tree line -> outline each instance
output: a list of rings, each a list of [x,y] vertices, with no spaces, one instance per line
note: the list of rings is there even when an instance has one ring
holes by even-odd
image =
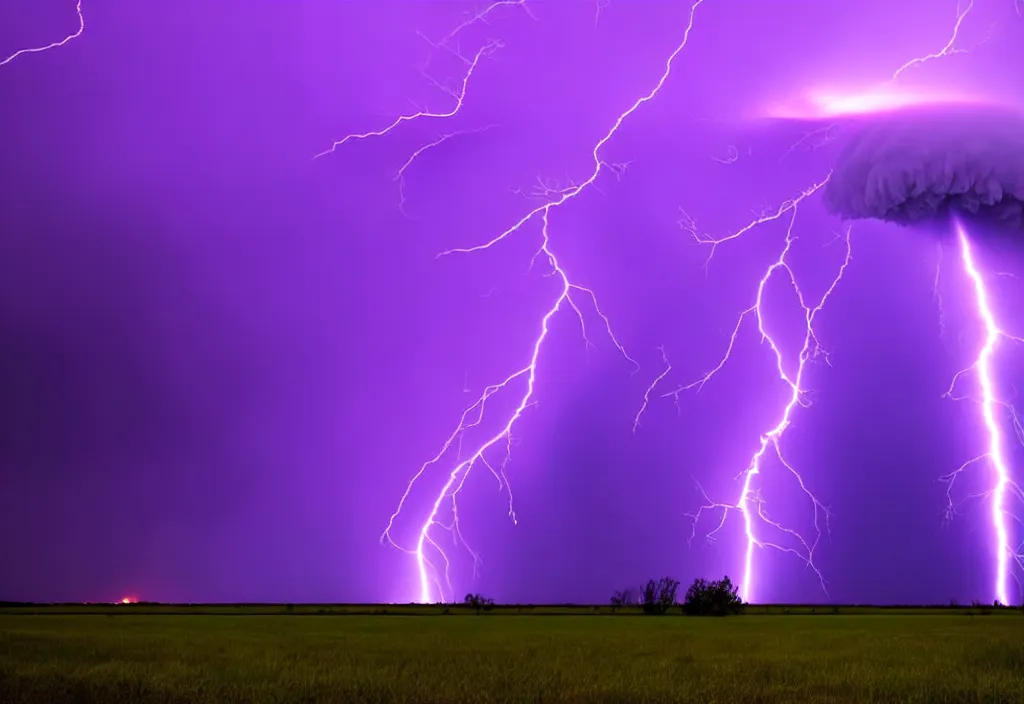
[[[679,581],[669,577],[649,581],[637,589],[632,588],[616,591],[610,600],[613,613],[619,609],[639,608],[643,614],[660,615],[668,613],[675,608],[680,608],[683,614],[697,616],[722,616],[740,614],[745,606],[730,578],[726,576],[719,580],[696,579],[687,590],[682,600],[678,600]],[[475,610],[477,614],[494,609],[496,605],[494,601],[479,594],[468,593],[463,600],[464,605]]]
[[[665,577],[658,580],[651,579],[638,590],[628,589],[615,592],[611,598],[612,609],[639,607],[644,614],[655,615],[665,614],[678,606],[684,615],[701,616],[723,616],[741,614],[745,606],[730,578],[726,576],[719,580],[707,580],[699,577],[689,586],[681,602],[677,597],[680,582],[670,577]]]

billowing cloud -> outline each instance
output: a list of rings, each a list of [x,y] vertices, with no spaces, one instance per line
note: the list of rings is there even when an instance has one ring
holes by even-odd
[[[874,218],[905,225],[945,219],[953,211],[1019,230],[1024,222],[1024,115],[998,106],[939,105],[902,110],[871,118],[850,140],[840,153],[825,194],[826,206],[835,214],[848,219]]]

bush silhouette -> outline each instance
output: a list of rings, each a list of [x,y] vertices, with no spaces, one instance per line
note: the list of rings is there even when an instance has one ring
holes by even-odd
[[[494,599],[486,598],[479,594],[468,593],[464,599],[464,604],[475,610],[478,616],[483,611],[491,611],[495,606]]]
[[[741,613],[744,605],[729,577],[725,576],[722,580],[712,581],[701,579],[696,579],[687,591],[682,606],[683,613],[688,615],[705,616],[722,616]]]
[[[613,613],[618,608],[623,607],[634,606],[638,604],[639,600],[635,590],[631,588],[627,588],[615,592],[610,600]]]
[[[640,605],[645,614],[658,615],[666,613],[669,609],[676,605],[676,596],[680,581],[666,577],[656,581],[652,579],[641,589]]]

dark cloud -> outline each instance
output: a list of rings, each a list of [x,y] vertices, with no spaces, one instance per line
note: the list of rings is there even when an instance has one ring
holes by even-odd
[[[946,219],[951,211],[1019,230],[1024,222],[1024,115],[1001,107],[946,105],[903,110],[871,118],[841,151],[825,193],[826,206],[835,214],[850,219],[874,218],[906,225]]]

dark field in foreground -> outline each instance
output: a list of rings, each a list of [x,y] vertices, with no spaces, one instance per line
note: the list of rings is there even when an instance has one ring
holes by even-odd
[[[632,616],[592,618],[557,615],[409,616],[397,619],[370,615],[289,617],[281,615],[138,615],[131,606],[114,616],[0,614],[0,700],[6,704],[78,702],[405,702],[615,702],[696,701],[780,703],[822,702],[1024,702],[1024,619],[1019,612],[920,614],[843,613],[812,617],[756,614],[724,619]]]

